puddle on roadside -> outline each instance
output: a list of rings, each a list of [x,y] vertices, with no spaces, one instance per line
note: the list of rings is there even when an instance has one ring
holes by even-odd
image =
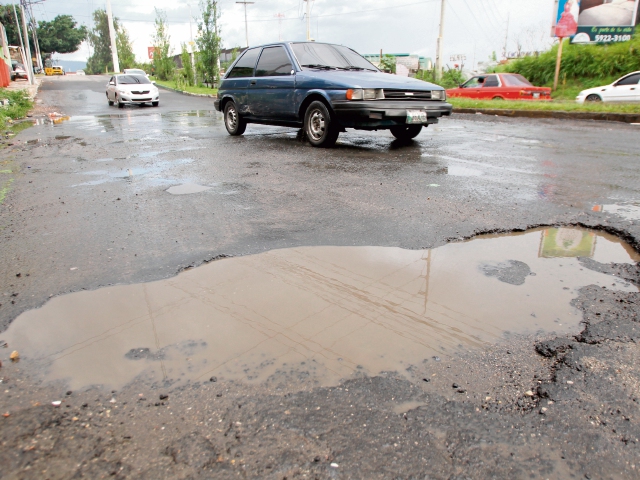
[[[374,375],[384,371],[403,371],[436,355],[445,360],[461,349],[481,348],[512,335],[540,332],[577,333],[582,316],[570,303],[577,295],[576,288],[592,284],[625,291],[639,290],[620,279],[584,268],[576,257],[582,255],[603,263],[639,261],[640,256],[630,247],[611,235],[570,228],[552,228],[517,234],[481,237],[467,242],[450,244],[431,250],[416,251],[385,247],[302,247],[222,260],[184,272],[174,278],[145,284],[110,287],[56,297],[41,308],[21,314],[1,337],[20,353],[24,367],[33,367],[48,380],[66,380],[72,389],[98,384],[117,389],[137,378],[152,381],[205,381],[215,374],[218,378],[257,382],[284,371],[328,385],[357,372]]]
[[[199,193],[213,188],[209,186],[204,186],[196,184],[192,184],[186,183],[188,184],[177,185],[179,186],[173,186],[166,190],[169,193],[173,195],[183,195]]]
[[[169,170],[194,162],[193,158],[184,158],[175,160],[160,161],[141,167],[134,167],[113,171],[103,170],[96,170],[77,172],[76,175],[100,177],[93,180],[83,182],[69,186],[72,188],[83,186],[91,186],[100,185],[109,182],[123,180],[133,183],[139,181],[143,181],[154,184],[160,184],[175,183],[175,181],[159,176]]]
[[[457,176],[469,177],[470,176],[478,176],[482,175],[482,171],[468,167],[459,165],[449,165],[447,168],[448,175]]]
[[[600,212],[613,214],[622,217],[623,219],[631,221],[636,220],[640,220],[640,205],[636,204],[611,204],[607,205],[597,205],[592,208],[592,211],[596,212]]]

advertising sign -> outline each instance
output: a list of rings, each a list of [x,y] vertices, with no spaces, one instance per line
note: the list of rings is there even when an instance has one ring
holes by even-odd
[[[578,31],[578,21],[580,10],[580,0],[558,0],[558,8],[556,9],[555,26],[555,32],[554,36],[562,38],[573,37]]]
[[[572,40],[573,43],[605,43],[626,41],[630,40],[639,21],[640,13],[639,8],[640,0],[581,0],[578,21],[578,30]]]
[[[155,49],[155,47],[148,47],[148,58],[151,60],[153,60]]]

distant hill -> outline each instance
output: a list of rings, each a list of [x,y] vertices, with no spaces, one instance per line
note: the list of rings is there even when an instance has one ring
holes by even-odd
[[[86,61],[76,61],[58,60],[54,59],[53,64],[56,66],[62,66],[66,72],[75,72],[80,69],[84,70],[86,67]]]

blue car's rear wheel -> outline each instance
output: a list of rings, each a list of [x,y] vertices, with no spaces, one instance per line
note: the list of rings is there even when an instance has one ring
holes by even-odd
[[[339,130],[338,126],[334,120],[325,104],[319,101],[315,101],[310,104],[305,113],[304,128],[307,137],[310,143],[316,147],[328,148],[334,146],[339,135]]]
[[[230,135],[235,136],[241,135],[245,132],[247,123],[240,116],[237,110],[237,108],[234,102],[232,100],[225,105],[224,111],[225,127]]]
[[[422,125],[398,125],[400,126],[395,126],[390,129],[393,136],[400,140],[410,140],[418,136],[422,129]]]

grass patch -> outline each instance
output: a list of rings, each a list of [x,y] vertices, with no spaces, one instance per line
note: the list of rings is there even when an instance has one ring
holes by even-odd
[[[178,86],[177,82],[173,81],[168,81],[154,80],[158,86],[163,86],[191,93],[209,95],[217,95],[217,89],[213,89],[203,86],[188,86],[182,85]]]
[[[24,118],[33,106],[33,102],[30,99],[26,91],[22,90],[11,91],[4,89],[0,89],[0,100],[9,100],[9,105],[4,106],[0,106],[0,129],[6,129],[7,125],[14,120]]]
[[[12,178],[7,181],[3,183],[0,183],[0,204],[1,206],[4,201],[6,196],[9,191],[10,187],[14,180],[13,178]]]
[[[621,104],[591,103],[582,105],[569,101],[551,101],[549,102],[539,101],[478,100],[462,98],[449,98],[448,102],[452,104],[456,108],[506,109],[517,110],[552,111],[581,112],[615,113],[636,114],[640,114],[640,104]]]

